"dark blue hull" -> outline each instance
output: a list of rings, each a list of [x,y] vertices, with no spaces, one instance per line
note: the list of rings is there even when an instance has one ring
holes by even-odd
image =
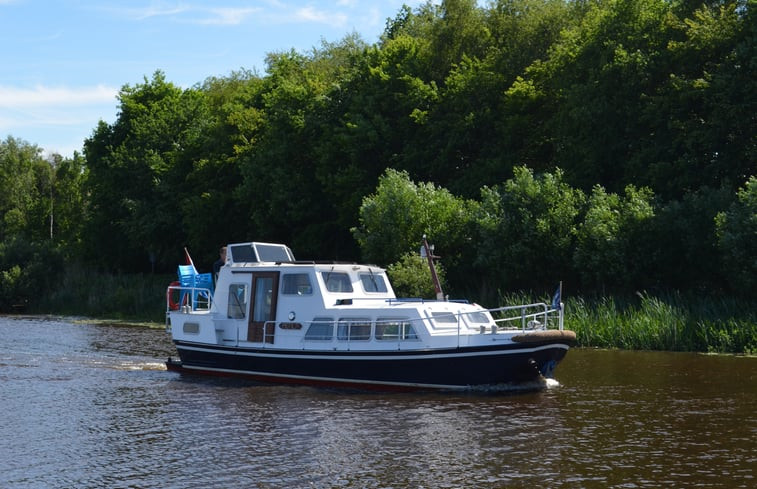
[[[174,371],[223,376],[239,376],[264,382],[299,384],[368,389],[396,390],[435,389],[467,389],[480,386],[526,383],[552,376],[555,367],[565,355],[570,345],[566,343],[553,342],[415,351],[366,352],[344,351],[294,351],[269,348],[259,349],[228,347],[176,342],[181,362],[168,361],[167,368]]]

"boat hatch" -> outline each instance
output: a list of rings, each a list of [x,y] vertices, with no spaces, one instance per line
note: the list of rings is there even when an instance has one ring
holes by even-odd
[[[286,245],[268,243],[250,242],[252,243],[232,244],[227,247],[230,252],[229,261],[233,263],[277,262],[283,262],[294,261],[295,259],[290,249]]]

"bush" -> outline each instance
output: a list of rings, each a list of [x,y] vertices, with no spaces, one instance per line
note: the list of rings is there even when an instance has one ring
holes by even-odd
[[[20,312],[28,308],[32,308],[49,293],[53,286],[58,281],[62,268],[62,259],[59,251],[47,242],[37,243],[27,243],[19,237],[6,243],[0,243],[0,312]]]
[[[475,265],[476,275],[493,285],[491,289],[522,290],[537,289],[547,283],[556,283],[560,280],[568,279],[572,271],[571,262],[573,243],[581,207],[585,201],[584,193],[569,186],[563,179],[563,174],[559,169],[553,174],[549,173],[534,175],[533,171],[525,167],[516,167],[513,178],[498,187],[482,189],[482,202],[476,221],[477,228]]]
[[[744,296],[753,298],[757,292],[757,177],[752,176],[737,194],[738,201],[731,205],[729,211],[719,213],[716,218],[716,224],[720,248],[723,254],[726,267],[734,290]]]
[[[397,297],[414,297],[436,299],[436,294],[430,271],[428,265],[427,260],[414,253],[407,253],[402,256],[400,260],[390,265],[387,270],[388,274]],[[443,291],[445,280],[445,270],[440,264],[436,264],[436,269]]]

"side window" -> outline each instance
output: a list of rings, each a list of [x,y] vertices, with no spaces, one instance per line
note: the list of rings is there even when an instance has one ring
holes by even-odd
[[[247,287],[246,284],[229,284],[229,295],[227,312],[228,318],[241,319],[246,316],[247,306],[247,295],[246,291]]]
[[[305,335],[305,340],[318,340],[322,341],[331,340],[333,336],[334,323],[332,318],[315,318],[308,328]]]
[[[352,284],[347,273],[335,272],[321,272],[321,274],[327,289],[330,292],[353,292]]]
[[[311,295],[313,291],[310,280],[310,276],[306,273],[300,273],[296,274],[286,274],[282,276],[282,294],[287,295]]]
[[[408,340],[417,340],[418,338],[413,326],[409,321],[401,319],[384,318],[384,319],[379,318],[376,323],[376,327],[375,336],[377,340],[393,341]]]
[[[383,276],[371,273],[360,273],[359,276],[363,288],[366,293],[383,293],[387,292],[386,284]]]
[[[369,319],[340,319],[337,326],[337,339],[341,341],[366,341],[370,339],[371,329],[371,323]]]

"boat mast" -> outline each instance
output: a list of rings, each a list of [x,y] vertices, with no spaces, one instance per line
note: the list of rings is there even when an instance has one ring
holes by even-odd
[[[431,273],[433,283],[435,288],[436,296],[437,300],[444,300],[444,294],[441,287],[441,284],[436,271],[434,262],[433,260],[440,257],[433,255],[433,249],[429,245],[426,238],[425,233],[423,236],[421,252],[421,257],[426,257],[428,261],[429,266]]]

